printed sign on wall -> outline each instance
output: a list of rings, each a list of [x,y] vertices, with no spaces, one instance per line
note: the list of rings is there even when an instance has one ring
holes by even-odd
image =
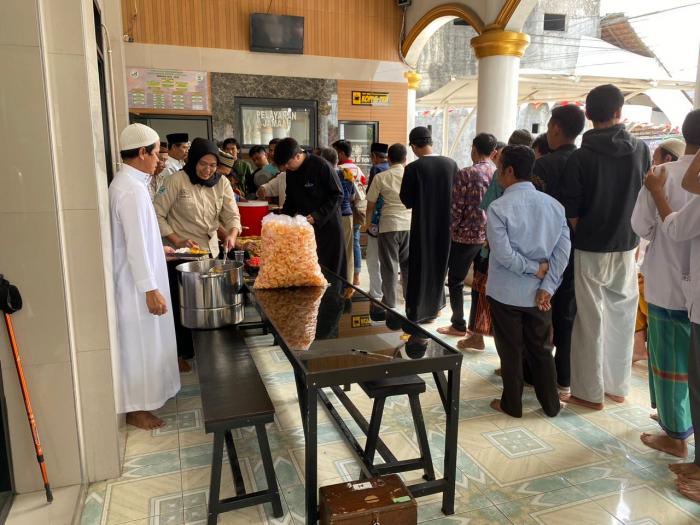
[[[209,76],[207,72],[143,68],[127,68],[127,81],[129,109],[145,109],[210,112],[209,89]]]
[[[360,91],[352,91],[352,105],[369,106],[390,106],[389,92]]]

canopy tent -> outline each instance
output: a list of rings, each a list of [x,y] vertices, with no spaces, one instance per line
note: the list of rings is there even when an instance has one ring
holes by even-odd
[[[664,112],[673,126],[680,125],[684,116],[692,109],[692,104],[684,92],[692,91],[695,86],[694,80],[671,80],[654,59],[641,56],[621,49],[598,39],[581,36],[575,68],[566,70],[520,69],[518,104],[569,102],[584,101],[589,91],[598,85],[612,83],[620,88],[628,102],[645,104],[650,100]],[[417,100],[417,106],[428,107],[476,107],[478,75],[453,80],[437,90]],[[647,97],[635,98],[643,94]]]

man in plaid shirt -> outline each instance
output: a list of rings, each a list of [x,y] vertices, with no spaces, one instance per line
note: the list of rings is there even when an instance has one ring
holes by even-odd
[[[495,167],[490,158],[496,146],[497,140],[492,134],[480,133],[474,138],[471,151],[473,165],[460,170],[453,185],[451,216],[451,245],[448,266],[448,287],[452,312],[451,325],[437,329],[440,334],[459,336],[467,336],[467,328],[463,308],[463,294],[464,282],[470,266],[486,240],[486,213],[479,206],[492,179]]]

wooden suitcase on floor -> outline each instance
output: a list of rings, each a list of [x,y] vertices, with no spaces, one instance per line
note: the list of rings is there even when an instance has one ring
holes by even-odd
[[[319,506],[320,525],[417,525],[417,504],[398,475],[392,474],[364,481],[348,482],[319,488]]]

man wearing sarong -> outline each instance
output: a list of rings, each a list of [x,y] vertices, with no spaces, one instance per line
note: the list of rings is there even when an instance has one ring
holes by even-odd
[[[700,138],[693,137],[693,133],[700,135],[700,110],[687,115],[683,130],[689,141],[684,154],[677,161],[665,163],[651,169],[656,172],[665,171],[665,181],[662,185],[660,177],[652,177],[640,191],[632,215],[632,226],[636,233],[649,242],[641,269],[644,279],[644,293],[648,311],[647,343],[651,405],[657,409],[659,423],[665,434],[657,435],[643,433],[640,438],[645,445],[679,457],[687,457],[687,438],[693,433],[688,394],[688,356],[690,340],[690,326],[683,287],[684,279],[688,277],[690,266],[690,240],[678,241],[671,239],[662,226],[652,191],[662,193],[672,209],[681,210],[693,196],[682,188],[682,180],[699,146],[691,143],[696,139],[700,144]],[[694,119],[698,129],[692,130]]]
[[[688,382],[690,407],[696,442],[700,437],[696,432],[700,427],[700,151],[698,151],[684,175],[682,185],[685,190],[695,194],[683,208],[674,211],[669,204],[664,191],[666,171],[660,169],[657,173],[648,175],[646,184],[652,194],[659,213],[663,221],[662,228],[671,239],[678,241],[690,240],[690,270],[683,283],[691,324],[690,335],[690,346],[688,366]],[[700,455],[696,454],[693,462],[670,464],[669,468],[677,475],[676,485],[679,492],[693,501],[700,502]],[[700,142],[700,138],[695,131],[694,139],[686,138],[687,142]],[[699,110],[695,110],[693,119],[696,123],[700,117]],[[687,124],[690,115],[685,119]]]

